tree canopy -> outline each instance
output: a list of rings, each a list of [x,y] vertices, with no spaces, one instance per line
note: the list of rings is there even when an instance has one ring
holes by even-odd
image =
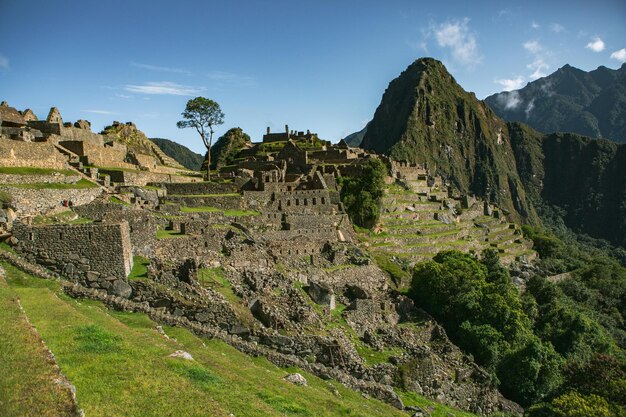
[[[207,166],[207,178],[210,182],[211,148],[213,139],[214,127],[223,124],[225,116],[218,103],[210,99],[203,97],[197,97],[188,101],[185,109],[181,114],[185,120],[177,121],[177,128],[194,128],[200,136],[207,150],[209,160]]]

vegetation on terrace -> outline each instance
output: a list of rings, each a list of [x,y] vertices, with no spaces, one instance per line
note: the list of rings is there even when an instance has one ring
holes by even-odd
[[[63,372],[75,386],[79,405],[87,415],[136,416],[168,415],[175,416],[233,415],[260,416],[280,415],[301,416],[404,416],[403,412],[376,400],[364,400],[360,394],[332,381],[324,381],[297,369],[280,369],[263,358],[252,358],[217,340],[200,339],[186,330],[163,326],[167,338],[157,332],[156,324],[143,314],[111,311],[98,302],[72,299],[63,294],[56,283],[34,278],[4,263],[7,272],[8,290],[0,290],[0,302],[6,304],[19,295],[29,319],[54,353]],[[31,409],[54,410],[56,399],[36,385],[38,395],[28,397],[41,372],[34,366],[25,370],[32,376],[26,385],[16,386],[7,391],[6,402],[0,403],[1,414],[7,415],[1,407],[29,400],[21,409],[26,416]],[[300,372],[308,379],[308,387],[298,387],[282,379],[289,372]],[[22,360],[7,361],[6,374],[23,376]],[[20,343],[21,349],[1,350],[0,354],[22,355],[33,348],[30,341]],[[189,361],[168,356],[179,349],[188,352],[194,357]],[[2,308],[4,316],[9,311]]]

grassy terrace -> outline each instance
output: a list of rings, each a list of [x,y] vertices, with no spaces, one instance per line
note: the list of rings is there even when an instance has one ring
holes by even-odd
[[[227,416],[231,413],[238,416],[407,416],[402,412],[376,400],[363,398],[359,393],[352,391],[333,381],[324,381],[297,369],[280,369],[263,358],[247,357],[221,341],[201,339],[183,329],[164,326],[164,330],[173,339],[167,339],[157,332],[155,323],[143,314],[110,311],[98,302],[71,299],[62,293],[57,283],[36,279],[6,264],[8,286],[0,287],[0,326],[1,390],[0,415],[29,415],[48,416],[67,415],[63,412],[65,404],[54,391],[55,385],[50,383],[48,366],[35,351],[41,346],[32,340],[26,331],[24,319],[13,301],[18,295],[28,317],[54,354],[63,372],[75,386],[79,404],[88,416]],[[300,372],[308,379],[309,387],[298,387],[282,379],[289,372]],[[176,350],[188,351],[195,360],[168,357]]]
[[[215,212],[223,212],[224,216],[234,217],[249,216],[253,216],[260,215],[260,212],[252,210],[237,210],[221,209],[216,207],[204,206],[198,207],[181,207],[181,212],[190,213]]]
[[[98,185],[87,180],[83,178],[75,183],[38,183],[16,184],[4,184],[5,186],[17,188],[32,189],[78,189],[97,188]]]
[[[174,230],[160,229],[159,227],[156,232],[156,238],[158,239],[179,238],[186,237],[187,235]]]
[[[141,280],[147,278],[148,269],[147,268],[150,263],[149,259],[141,256],[133,256],[133,267],[128,277],[129,280]]]
[[[79,174],[72,170],[62,170],[41,168],[25,167],[0,167],[0,174],[25,175],[48,175],[57,174],[69,176],[74,176]]]
[[[36,332],[30,327],[26,319],[19,309],[18,300],[14,291],[8,287],[4,279],[0,278],[0,411],[0,415],[7,416],[20,416],[33,415],[45,417],[50,417],[70,414],[72,410],[72,403],[68,395],[53,381],[58,377],[47,357],[47,353],[41,344]]]

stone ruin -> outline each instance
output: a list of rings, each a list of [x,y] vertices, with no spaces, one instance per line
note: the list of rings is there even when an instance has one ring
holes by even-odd
[[[135,167],[139,172],[109,171],[107,192],[90,202],[70,209],[91,223],[35,225],[21,218],[13,222],[12,233],[22,256],[77,284],[72,294],[104,294],[121,305],[140,305],[185,326],[201,326],[228,334],[228,341],[239,340],[238,348],[260,346],[270,352],[267,357],[281,365],[289,358],[311,365],[310,371],[352,382],[400,408],[404,406],[392,387],[407,389],[464,409],[489,413],[499,410],[520,411],[493,388],[486,374],[458,350],[435,322],[405,297],[389,289],[389,278],[357,244],[356,235],[339,197],[338,177],[360,174],[361,164],[374,156],[341,142],[335,146],[320,140],[311,132],[267,132],[262,142],[242,150],[234,166],[221,171],[213,183],[182,181],[173,174],[159,177],[158,166],[136,154],[130,164],[126,146],[91,132],[90,123],[81,119],[72,125],[64,124],[58,110],[52,109],[47,120],[42,122],[0,107],[2,142],[17,142],[4,132],[39,127],[35,140],[54,147],[77,171],[96,180],[106,169],[83,168],[88,165]],[[413,191],[443,206],[449,201],[458,201],[461,207],[475,207],[475,199],[466,195],[452,198],[443,178],[430,175],[425,167],[387,160],[392,181],[418,181],[425,188]],[[388,362],[372,365],[356,351],[354,336],[359,344],[375,351],[395,350]],[[147,276],[139,280],[128,279],[136,255],[149,259]],[[346,323],[330,330],[324,323],[338,314]],[[427,324],[413,328],[396,326],[417,317]],[[272,144],[272,152],[258,152],[264,144]],[[224,275],[217,278],[207,278],[207,271]],[[136,129],[133,125],[116,125],[122,129]],[[111,196],[126,204],[112,203]]]

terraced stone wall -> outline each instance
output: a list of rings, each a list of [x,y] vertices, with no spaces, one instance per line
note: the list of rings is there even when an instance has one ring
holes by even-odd
[[[53,144],[45,142],[25,142],[12,140],[0,137],[0,166],[9,167],[28,167],[39,168],[64,169],[67,167],[66,158],[57,151]]]
[[[19,223],[14,225],[13,232],[18,241],[18,251],[25,255],[28,259],[83,285],[95,288],[102,288],[118,294],[130,295],[129,288],[126,279],[132,268],[133,264],[129,227],[127,221],[118,223],[99,223],[79,225],[56,225],[30,226]]]

